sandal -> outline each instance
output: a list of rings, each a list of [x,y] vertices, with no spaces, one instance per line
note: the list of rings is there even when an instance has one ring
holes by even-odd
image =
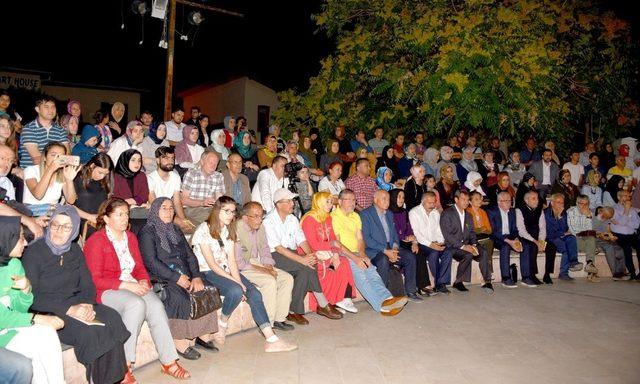
[[[127,370],[123,379],[121,382],[121,384],[137,384],[137,382],[132,372],[131,366],[128,366]]]
[[[168,365],[161,364],[161,372],[168,375],[180,380],[185,380],[191,377],[189,372],[179,365],[177,360],[172,363]]]

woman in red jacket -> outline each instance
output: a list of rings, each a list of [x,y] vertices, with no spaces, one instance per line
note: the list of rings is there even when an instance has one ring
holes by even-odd
[[[119,312],[126,327],[131,334],[124,346],[129,369],[123,383],[135,383],[131,369],[134,364],[138,333],[143,322],[147,321],[162,365],[161,372],[183,380],[191,376],[177,362],[178,357],[170,331],[164,305],[151,289],[149,278],[141,257],[136,236],[127,230],[129,218],[129,207],[126,201],[118,198],[111,198],[102,204],[99,211],[97,221],[98,230],[87,240],[84,250],[86,262],[96,288],[96,302],[105,304]]]

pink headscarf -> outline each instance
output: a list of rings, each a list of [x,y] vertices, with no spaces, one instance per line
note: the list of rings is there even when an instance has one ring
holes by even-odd
[[[184,162],[193,163],[194,161],[189,150],[188,145],[195,145],[197,142],[197,138],[195,141],[190,138],[193,129],[198,129],[193,125],[187,125],[182,129],[183,140],[178,143],[175,148],[175,160],[177,165]]]
[[[70,100],[67,105],[67,111],[69,115],[72,115],[71,108],[73,104],[77,104],[81,112],[81,104],[79,101],[75,100]]]

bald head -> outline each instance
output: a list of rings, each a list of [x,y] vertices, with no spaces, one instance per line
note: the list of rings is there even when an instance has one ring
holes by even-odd
[[[15,154],[11,148],[3,144],[0,144],[0,177],[7,176],[15,160]]]
[[[380,189],[375,192],[374,197],[374,205],[379,209],[384,210],[386,211],[389,207],[390,199],[389,194],[387,191],[383,190]]]

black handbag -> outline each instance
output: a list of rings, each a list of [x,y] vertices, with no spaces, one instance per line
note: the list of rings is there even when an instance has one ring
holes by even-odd
[[[193,320],[203,317],[222,307],[222,301],[216,287],[210,286],[205,286],[203,290],[196,292],[190,292],[190,318]]]
[[[394,265],[389,265],[389,280],[387,288],[393,296],[405,296],[406,294],[404,286],[404,278],[402,273],[398,267]]]

